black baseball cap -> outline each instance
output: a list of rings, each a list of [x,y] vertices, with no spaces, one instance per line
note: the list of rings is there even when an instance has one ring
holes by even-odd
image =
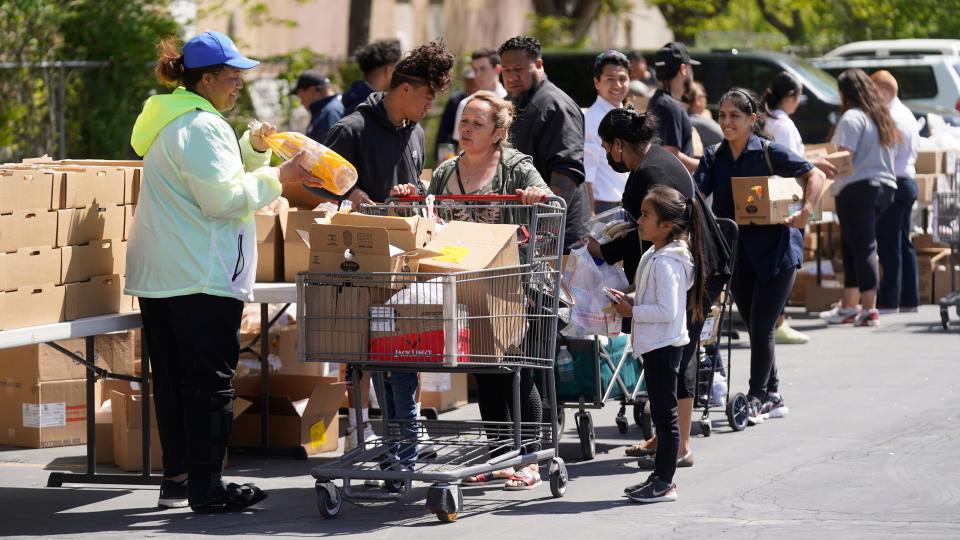
[[[681,64],[696,65],[700,65],[700,62],[693,60],[690,56],[686,45],[681,42],[669,42],[657,51],[655,58],[654,65],[657,72],[657,78],[661,80],[668,80],[673,78],[680,69]]]
[[[331,84],[330,79],[318,71],[314,70],[308,70],[303,72],[299,75],[296,83],[290,93],[292,95],[296,94],[300,90],[301,90],[313,87],[325,87]]]

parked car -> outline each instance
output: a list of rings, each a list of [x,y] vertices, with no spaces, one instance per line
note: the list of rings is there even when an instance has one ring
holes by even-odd
[[[823,58],[850,57],[865,57],[869,56],[884,57],[907,55],[912,56],[937,55],[952,56],[960,56],[960,40],[950,39],[898,39],[896,40],[878,40],[854,42],[840,46],[825,54]]]
[[[899,87],[899,97],[907,106],[918,105],[956,111],[960,111],[960,55],[927,55],[925,56],[894,56],[879,58],[870,56],[862,57],[824,57],[812,60],[812,63],[835,77],[845,70],[851,68],[861,68],[869,74],[879,70],[887,70],[897,79]]]

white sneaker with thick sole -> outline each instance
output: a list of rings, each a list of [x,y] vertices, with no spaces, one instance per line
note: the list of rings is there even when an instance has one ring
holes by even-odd
[[[844,324],[853,323],[856,319],[860,309],[854,308],[845,308],[840,305],[838,305],[830,310],[819,313],[820,318],[826,321],[830,324]]]
[[[345,435],[344,448],[344,453],[350,452],[358,447],[358,442],[355,433],[357,428],[348,428]],[[369,443],[377,437],[368,421],[363,424],[364,436],[364,442]]]

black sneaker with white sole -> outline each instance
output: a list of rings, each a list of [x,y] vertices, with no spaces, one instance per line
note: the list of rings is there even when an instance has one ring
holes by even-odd
[[[179,481],[164,479],[161,484],[158,503],[158,507],[163,508],[182,508],[188,506],[188,493],[187,480]]]
[[[640,503],[645,503],[668,502],[674,501],[678,499],[676,484],[668,484],[657,478],[652,480],[639,489],[628,494],[628,498],[632,501]]]

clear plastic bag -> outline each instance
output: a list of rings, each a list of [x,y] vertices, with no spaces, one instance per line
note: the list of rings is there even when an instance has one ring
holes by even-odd
[[[354,166],[341,156],[332,150],[301,133],[293,132],[278,132],[264,138],[268,146],[278,155],[285,160],[289,160],[303,149],[305,153],[300,162],[301,166],[313,176],[321,180],[324,189],[337,195],[343,195],[356,183],[358,175]],[[249,126],[252,133],[258,133],[262,126],[261,122],[253,121]]]
[[[602,288],[606,287],[623,291],[629,285],[626,276],[621,269],[603,262],[598,265],[585,247],[571,250],[562,278],[574,296],[575,302],[570,311],[570,324],[583,334],[610,335],[620,334],[622,318],[612,309],[610,301]]]

